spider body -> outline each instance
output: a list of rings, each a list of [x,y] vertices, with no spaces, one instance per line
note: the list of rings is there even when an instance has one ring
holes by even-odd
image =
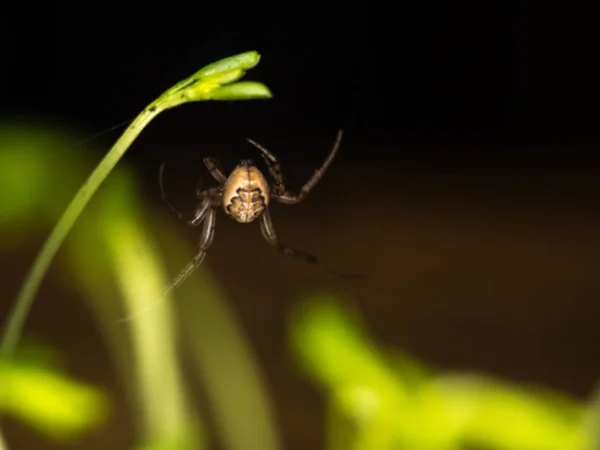
[[[336,141],[328,157],[301,189],[298,195],[292,195],[286,189],[282,173],[277,158],[265,148],[250,139],[246,139],[259,150],[275,183],[271,187],[263,174],[250,160],[242,160],[228,177],[223,173],[215,159],[208,157],[203,159],[204,164],[220,186],[197,192],[199,204],[191,217],[186,217],[167,200],[162,183],[163,164],[160,170],[159,182],[163,199],[176,215],[193,226],[203,225],[199,252],[189,264],[180,272],[167,289],[166,294],[179,285],[201,264],[214,237],[216,218],[216,210],[221,206],[228,215],[239,223],[249,223],[259,219],[262,234],[266,241],[284,254],[305,262],[316,264],[320,261],[315,256],[292,248],[280,242],[277,237],[270,216],[269,207],[271,199],[286,204],[294,204],[302,201],[321,178],[333,160],[339,148],[343,130],[339,130]],[[329,268],[328,271],[346,278],[362,278],[361,274],[343,274]]]
[[[243,160],[231,173],[227,179],[222,192],[222,205],[225,213],[240,223],[249,223],[259,218],[265,209],[269,205],[270,195],[270,189],[266,179],[262,173],[257,167],[253,165],[251,160]]]

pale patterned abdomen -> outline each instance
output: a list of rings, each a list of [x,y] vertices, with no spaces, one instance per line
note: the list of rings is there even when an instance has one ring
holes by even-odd
[[[263,175],[255,166],[238,166],[230,175],[224,187],[223,194],[223,207],[226,213],[239,223],[248,223],[257,219],[268,205],[269,201],[269,187]]]

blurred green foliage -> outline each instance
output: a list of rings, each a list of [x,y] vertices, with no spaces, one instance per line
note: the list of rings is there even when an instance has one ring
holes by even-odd
[[[375,449],[432,450],[487,449],[510,450],[576,450],[596,448],[597,422],[590,420],[597,411],[593,405],[584,405],[566,396],[537,388],[515,385],[477,374],[450,373],[438,374],[404,354],[382,350],[368,337],[357,314],[327,296],[314,295],[312,299],[302,304],[294,314],[291,329],[291,344],[303,369],[327,394],[330,407],[329,440],[327,448],[365,450]]]
[[[105,423],[109,413],[108,400],[104,392],[79,381],[76,381],[65,375],[65,371],[52,358],[48,358],[48,352],[40,353],[40,346],[24,348],[18,358],[9,362],[0,363],[0,414],[12,416],[58,442],[68,443],[72,439]]]
[[[77,152],[64,152],[74,141],[68,138],[67,130],[58,124],[48,123],[40,123],[32,127],[29,123],[18,121],[0,121],[0,204],[0,233],[3,237],[1,244],[4,252],[16,250],[30,239],[33,233],[48,229],[64,207],[73,193],[73,187],[83,181],[81,171],[70,170],[64,172],[66,156],[72,159],[68,163],[74,167],[81,167],[84,163]]]

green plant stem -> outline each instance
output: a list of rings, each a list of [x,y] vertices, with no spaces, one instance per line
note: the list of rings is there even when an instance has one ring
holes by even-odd
[[[108,175],[128,148],[149,122],[161,112],[160,108],[152,105],[136,118],[82,186],[49,236],[37,256],[17,297],[14,308],[9,314],[0,349],[0,361],[10,359],[20,338],[23,325],[32,305],[34,297],[52,260],[79,216],[102,182]]]

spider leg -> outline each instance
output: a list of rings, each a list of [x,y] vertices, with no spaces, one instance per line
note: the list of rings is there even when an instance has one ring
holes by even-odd
[[[205,165],[215,180],[221,184],[223,184],[227,181],[227,177],[223,173],[218,166],[218,162],[213,158],[208,157],[203,159]],[[201,201],[205,198],[207,194],[207,190],[202,190],[201,180],[199,180],[196,189],[196,197]]]
[[[168,295],[171,291],[181,285],[201,264],[206,256],[206,252],[214,238],[216,219],[216,208],[212,200],[208,199],[204,202],[210,206],[204,220],[199,252],[196,255],[181,271],[170,284],[165,291],[164,296]]]
[[[269,172],[275,181],[275,188],[273,192],[275,196],[282,196],[285,192],[285,185],[280,165],[276,157],[265,148],[248,137],[246,140],[260,150],[261,154],[267,165]]]
[[[316,256],[306,252],[294,249],[280,242],[277,237],[271,219],[269,209],[266,207],[260,220],[260,226],[263,237],[280,252],[297,260],[312,264],[319,265],[320,261]],[[342,278],[354,279],[365,278],[365,274],[342,273],[326,266],[326,271]]]
[[[215,180],[220,184],[224,184],[227,180],[227,178],[219,167],[219,165],[216,159],[211,157],[207,157],[203,159],[205,165]]]
[[[204,221],[207,215],[218,203],[220,199],[219,188],[211,188],[201,193],[203,199],[200,205],[196,210],[192,218],[188,220],[188,223],[193,226],[197,226]]]
[[[302,187],[298,195],[292,195],[288,193],[283,193],[278,195],[274,195],[275,198],[282,203],[287,204],[294,204],[302,201],[320,180],[329,166],[330,166],[340,147],[343,131],[341,128],[338,132],[336,140],[332,149],[329,155],[324,162],[321,167],[316,170],[312,176]]]
[[[164,163],[162,163],[159,170],[159,185],[162,198],[167,205],[178,218],[193,226],[197,226],[203,221],[213,202],[212,197],[217,194],[219,188],[214,188],[198,193],[198,196],[202,201],[191,217],[187,217],[168,200],[164,188],[163,181]]]

